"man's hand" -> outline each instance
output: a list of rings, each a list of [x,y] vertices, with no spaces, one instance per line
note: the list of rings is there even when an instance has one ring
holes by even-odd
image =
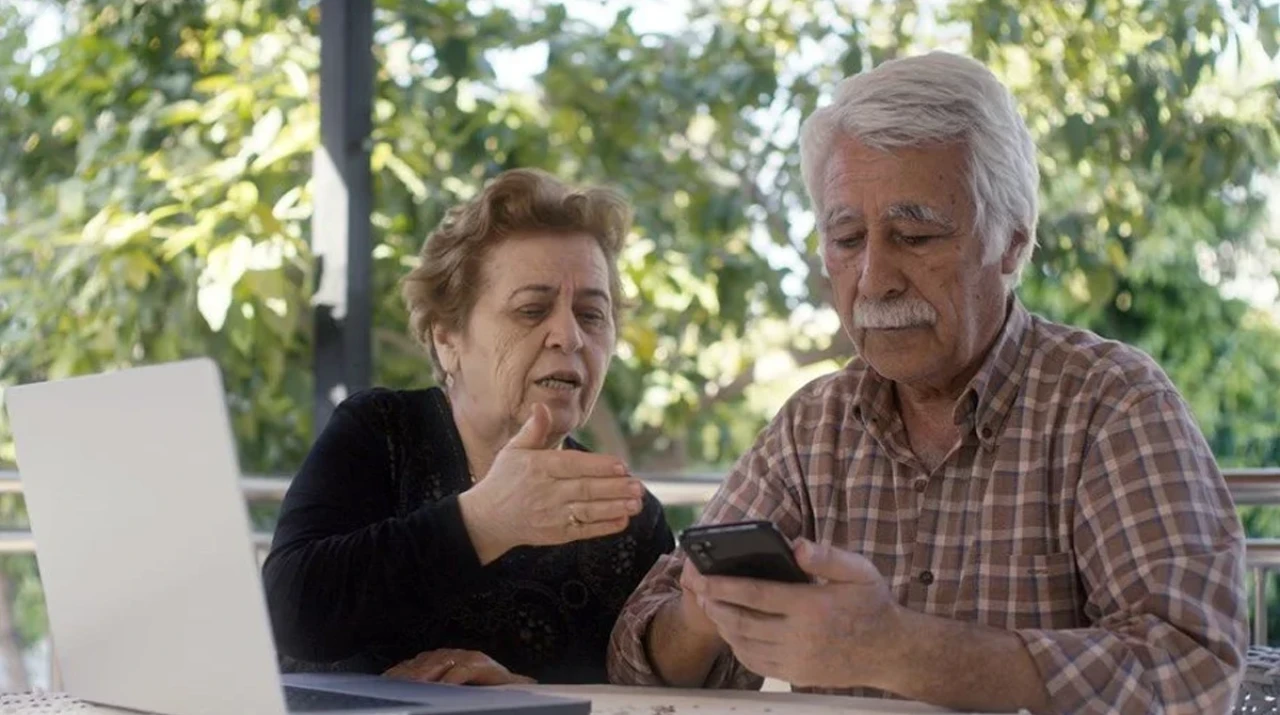
[[[707,615],[742,664],[759,675],[783,680],[798,686],[821,687],[876,687],[885,681],[898,630],[899,607],[891,596],[887,583],[871,562],[859,555],[803,540],[796,543],[795,553],[800,566],[816,580],[815,584],[794,584],[726,577],[705,577],[687,567],[681,584],[701,598]]]
[[[654,671],[660,681],[667,686],[688,688],[703,687],[716,660],[727,651],[727,646],[700,603],[700,597],[690,589],[690,584],[701,578],[692,563],[684,560],[681,570],[680,582],[682,589],[677,597],[665,602],[655,615],[643,636],[645,649]]]
[[[512,684],[530,684],[536,682],[528,677],[514,674],[485,654],[476,651],[453,649],[439,649],[424,652],[387,670],[383,675],[390,678],[423,682],[432,682],[459,685],[469,684],[486,686]]]
[[[722,641],[716,625],[708,616],[704,604],[704,600],[695,589],[695,584],[706,582],[691,561],[686,561],[681,573],[680,584],[682,588],[680,603],[680,617],[682,628],[692,635],[701,636],[709,640]]]

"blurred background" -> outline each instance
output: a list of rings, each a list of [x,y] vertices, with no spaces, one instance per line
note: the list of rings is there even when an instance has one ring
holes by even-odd
[[[838,78],[903,54],[942,47],[986,61],[1014,91],[1039,146],[1043,182],[1040,245],[1019,295],[1034,312],[1134,344],[1154,356],[1182,390],[1223,468],[1248,468],[1254,503],[1280,491],[1280,15],[1275,0],[897,0],[637,0],[633,2],[498,0],[351,0],[346,23],[322,23],[321,2],[298,0],[6,0],[0,4],[0,386],[208,354],[222,366],[243,471],[279,485],[297,467],[333,400],[364,385],[429,386],[429,362],[408,336],[397,284],[443,211],[507,167],[541,167],[571,180],[612,183],[633,199],[639,220],[624,259],[624,282],[634,307],[621,327],[619,352],[584,441],[627,458],[640,473],[712,486],[792,390],[852,355],[828,302],[798,168],[797,123],[824,100]],[[13,445],[0,415],[0,689],[47,685],[49,673],[43,602],[23,508]],[[1280,510],[1263,505],[1240,509],[1252,537],[1280,537]],[[261,488],[248,494],[256,527],[269,533],[280,489]],[[345,178],[356,238],[332,215],[333,177]],[[331,151],[354,136],[369,190]],[[676,529],[696,517],[697,498],[669,508]],[[367,77],[349,43],[353,38],[373,47]],[[1272,588],[1269,629],[1280,640],[1280,594]],[[360,29],[359,9],[372,3],[372,28]]]

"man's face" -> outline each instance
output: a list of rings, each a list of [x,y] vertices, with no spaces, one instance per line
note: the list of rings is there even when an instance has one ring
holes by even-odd
[[[946,392],[959,391],[975,371],[1003,324],[1006,294],[1002,276],[1014,272],[1019,236],[1001,258],[985,266],[983,238],[973,232],[974,205],[967,185],[966,149],[957,143],[882,152],[851,138],[841,138],[834,147],[822,187],[825,215],[818,217],[822,235],[822,256],[834,289],[836,307],[844,327],[864,359],[883,377],[921,389]]]

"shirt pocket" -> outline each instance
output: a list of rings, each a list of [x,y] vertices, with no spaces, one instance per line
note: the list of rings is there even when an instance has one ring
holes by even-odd
[[[1049,629],[1073,628],[1085,625],[1082,609],[1082,591],[1073,553],[1065,552],[1042,555],[991,555],[979,562],[976,604],[980,623],[1011,630],[1028,628]]]

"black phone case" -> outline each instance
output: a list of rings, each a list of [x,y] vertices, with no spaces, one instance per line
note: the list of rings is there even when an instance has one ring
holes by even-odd
[[[732,576],[795,583],[805,583],[811,580],[795,561],[791,547],[772,523],[765,521],[754,521],[691,527],[681,533],[681,547],[701,574],[712,576]]]

